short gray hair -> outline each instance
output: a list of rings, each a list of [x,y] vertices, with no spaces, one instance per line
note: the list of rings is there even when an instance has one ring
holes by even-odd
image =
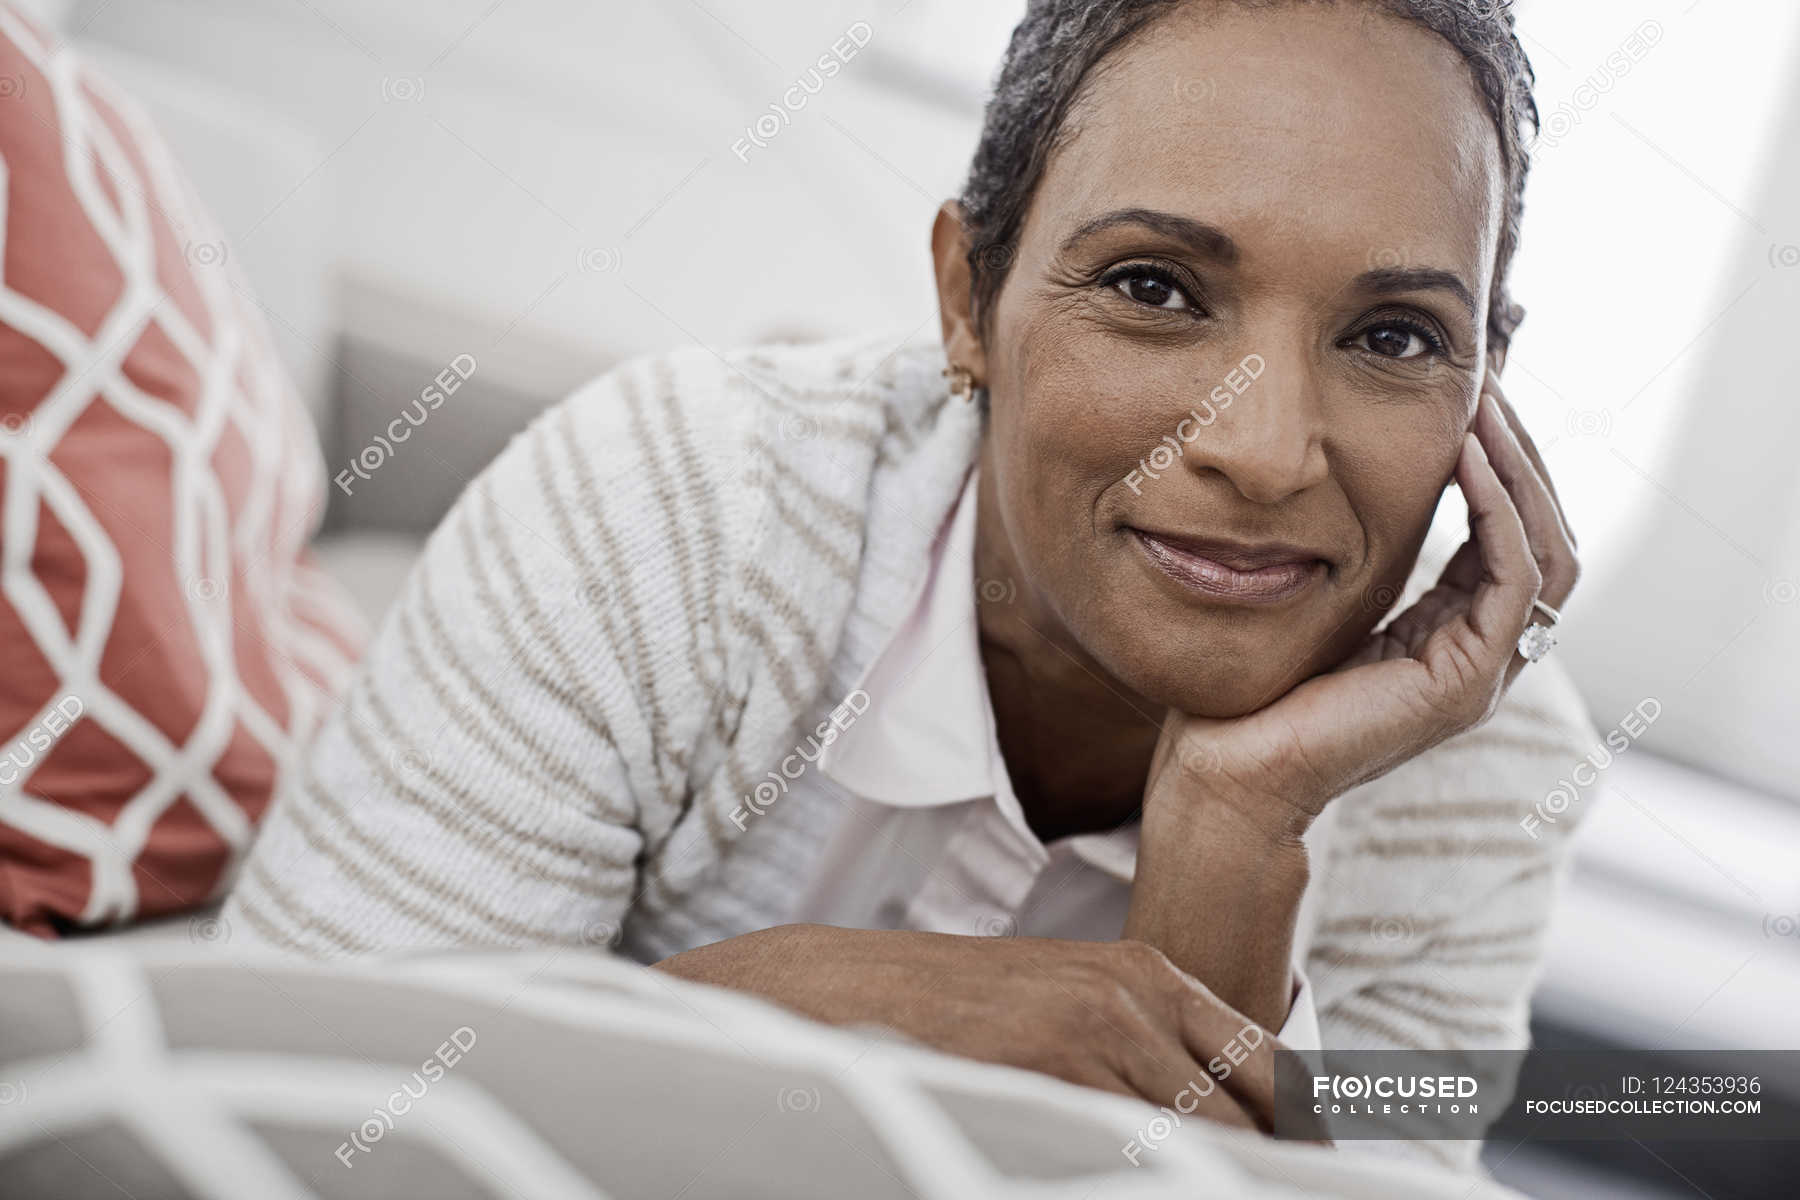
[[[986,112],[983,129],[960,202],[969,240],[974,316],[985,327],[1007,273],[1024,217],[1072,106],[1092,68],[1115,49],[1187,0],[1033,0],[1014,32]],[[1525,314],[1506,290],[1507,272],[1519,240],[1524,186],[1529,166],[1525,124],[1535,137],[1540,119],[1531,91],[1536,77],[1515,34],[1511,0],[1358,0],[1433,30],[1458,50],[1469,66],[1498,131],[1506,184],[1506,206],[1497,252],[1487,326],[1490,348],[1504,349]],[[1259,8],[1303,0],[1228,0],[1241,6]]]

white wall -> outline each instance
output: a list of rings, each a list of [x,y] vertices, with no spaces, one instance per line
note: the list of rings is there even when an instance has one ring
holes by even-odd
[[[334,187],[343,207],[341,260],[351,292],[359,333],[381,337],[384,319],[410,303],[441,310],[466,340],[516,336],[588,363],[695,340],[719,347],[778,336],[847,333],[875,324],[913,327],[932,309],[925,241],[934,207],[957,188],[977,130],[983,80],[1012,24],[1008,8],[916,0],[901,7],[820,0],[803,5],[492,3],[369,4],[348,0],[164,0],[84,6],[88,37],[129,47],[243,91],[311,130],[332,153],[312,176],[294,181],[297,194]],[[867,22],[866,43],[768,145],[741,158],[731,148],[753,122],[858,20]],[[233,233],[243,241],[282,240],[286,200],[272,191],[266,220]],[[395,317],[392,337],[417,340],[413,322]],[[415,346],[428,357],[484,347]]]
[[[1586,570],[1556,652],[1573,665],[1603,729],[1649,695],[1665,706],[1645,745],[1771,791],[1800,798],[1800,473],[1794,466],[1800,433],[1800,226],[1800,7],[1775,0],[1715,3],[1535,0],[1521,8],[1548,136],[1536,155],[1515,290],[1530,311],[1506,373],[1507,390],[1526,414],[1572,516]],[[1660,26],[1661,40],[1621,76],[1606,60],[1648,21]],[[1578,95],[1598,102],[1571,122]],[[1596,98],[1577,92],[1583,82],[1599,85]]]
[[[88,38],[127,47],[255,98],[329,150],[314,169],[268,186],[263,216],[232,231],[250,256],[306,235],[308,196],[336,197],[344,314],[353,333],[437,362],[466,351],[524,387],[555,393],[612,358],[694,341],[717,347],[773,337],[827,335],[878,325],[935,336],[925,237],[936,202],[957,188],[976,134],[982,92],[1021,4],[918,0],[632,4],[242,0],[87,0],[68,15]],[[1508,366],[1506,386],[1542,446],[1579,536],[1587,570],[1556,652],[1573,665],[1603,727],[1648,695],[1665,704],[1647,744],[1770,790],[1800,793],[1800,683],[1796,474],[1795,330],[1800,310],[1800,130],[1776,126],[1800,104],[1788,85],[1800,63],[1800,9],[1784,0],[1528,0],[1518,6],[1548,134],[1537,149],[1514,291],[1530,311]],[[740,162],[732,143],[858,20],[868,22],[868,45],[772,141]],[[1453,495],[1442,521],[1460,521]]]

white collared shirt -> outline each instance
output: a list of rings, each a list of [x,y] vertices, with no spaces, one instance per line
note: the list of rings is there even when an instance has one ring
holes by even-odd
[[[930,567],[906,618],[857,683],[870,705],[823,749],[816,768],[842,791],[850,810],[827,844],[814,877],[804,882],[792,920],[865,928],[906,929],[965,935],[1013,935],[1083,940],[1117,940],[1123,931],[1135,868],[1138,828],[1135,822],[1111,832],[1062,838],[1045,845],[1030,828],[1010,782],[999,744],[978,641],[974,552],[978,467],[972,467],[954,510],[934,542]],[[1291,1049],[1319,1049],[1321,1042],[1310,987],[1297,963],[1291,1011],[1276,1037]]]

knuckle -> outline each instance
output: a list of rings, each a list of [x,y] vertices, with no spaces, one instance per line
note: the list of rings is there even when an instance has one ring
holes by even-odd
[[[1139,941],[1130,937],[1124,937],[1112,945],[1116,953],[1125,959],[1125,964],[1141,972],[1155,969],[1157,963],[1167,963],[1166,955],[1146,941]]]
[[[1579,560],[1571,553],[1560,563],[1558,584],[1561,596],[1566,597],[1574,588],[1582,575],[1582,568]]]
[[[1122,984],[1115,982],[1110,986],[1102,988],[1095,997],[1095,1006],[1109,1028],[1109,1036],[1116,1038],[1122,1033],[1128,1037],[1136,1031],[1140,1025],[1141,1009],[1130,989]]]
[[[1534,549],[1533,562],[1538,573],[1540,585],[1557,574],[1560,559],[1562,552],[1560,547],[1548,546]]]
[[[1126,965],[1136,978],[1153,980],[1165,976],[1174,970],[1173,964],[1161,950],[1143,941],[1127,939],[1116,943],[1118,952],[1123,956]]]

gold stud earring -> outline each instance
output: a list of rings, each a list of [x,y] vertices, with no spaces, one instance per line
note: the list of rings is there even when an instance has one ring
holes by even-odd
[[[965,402],[972,402],[975,384],[972,373],[965,367],[953,365],[945,367],[942,374],[951,381],[949,389],[952,398]]]

